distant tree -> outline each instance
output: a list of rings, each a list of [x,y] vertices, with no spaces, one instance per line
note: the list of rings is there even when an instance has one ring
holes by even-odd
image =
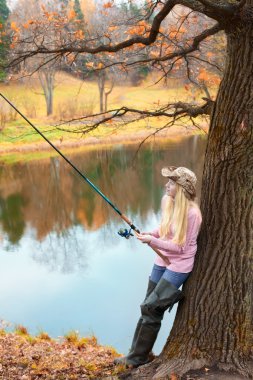
[[[66,8],[67,0],[59,0],[50,5],[46,9],[44,0],[19,0],[16,5],[10,17],[11,21],[11,28],[14,33],[18,33],[22,38],[26,38],[29,32],[29,27],[32,25],[36,25],[36,38],[40,38],[43,26],[49,18],[55,17],[56,22],[62,22],[62,20],[66,15],[68,8]],[[37,71],[39,80],[42,88],[46,103],[46,109],[47,117],[53,113],[53,104],[54,82],[56,71],[59,67],[58,62],[51,62],[50,56],[41,55],[36,57],[33,61],[25,62],[19,66],[19,72],[21,76],[33,71]],[[58,36],[59,42],[64,35],[60,31],[56,32],[54,26],[51,26],[47,31]],[[14,54],[18,49],[20,52],[21,47],[13,43],[12,48]],[[33,43],[36,47],[36,42],[34,39]],[[45,41],[46,43],[47,36],[45,36]],[[38,70],[34,69],[39,66]],[[63,9],[60,8],[64,5]]]
[[[62,6],[67,7],[68,7],[69,3],[70,0],[59,0],[59,2]]]
[[[7,36],[6,31],[5,29],[8,17],[10,12],[6,2],[6,0],[0,0],[0,66],[4,64],[5,63],[5,59],[9,46],[9,40]],[[0,81],[4,79],[6,75],[6,72],[2,69],[0,69]]]
[[[74,6],[73,8],[76,14],[76,19],[79,21],[81,25],[84,24],[84,17],[81,7],[80,2],[79,0],[75,0],[74,2]]]
[[[2,20],[6,21],[9,15],[9,11],[10,12],[6,2],[6,0],[0,0],[0,16],[2,19]]]

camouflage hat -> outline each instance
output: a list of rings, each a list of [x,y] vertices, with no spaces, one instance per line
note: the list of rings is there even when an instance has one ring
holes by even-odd
[[[180,167],[171,166],[162,168],[161,173],[163,176],[169,178],[174,181],[178,184],[182,186],[186,197],[189,199],[194,199],[196,196],[196,185],[197,179],[195,174],[190,170],[184,167]]]

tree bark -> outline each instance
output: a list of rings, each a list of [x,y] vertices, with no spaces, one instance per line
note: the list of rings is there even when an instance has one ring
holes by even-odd
[[[252,22],[235,25],[226,31],[228,40],[226,68],[213,111],[206,153],[202,187],[201,208],[203,215],[203,222],[198,243],[198,250],[194,270],[184,288],[185,300],[179,305],[172,330],[160,357],[145,368],[137,370],[136,378],[141,378],[153,368],[153,375],[146,378],[161,379],[166,378],[173,372],[181,375],[192,369],[215,365],[225,370],[234,370],[245,376],[252,377],[251,365],[253,356],[253,189],[253,26]],[[253,0],[249,0],[248,4],[253,5]]]
[[[49,69],[44,69],[39,71],[39,77],[41,85],[42,86],[46,102],[47,108],[47,116],[51,115],[53,112],[53,96],[54,84],[55,70],[53,69],[47,68]]]

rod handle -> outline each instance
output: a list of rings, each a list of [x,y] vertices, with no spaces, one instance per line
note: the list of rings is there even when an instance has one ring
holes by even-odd
[[[121,217],[135,232],[140,233],[140,230],[134,226],[132,222],[126,215],[122,214],[121,213]],[[152,247],[150,247],[151,249],[169,265],[170,263],[169,259],[164,255],[157,249]]]

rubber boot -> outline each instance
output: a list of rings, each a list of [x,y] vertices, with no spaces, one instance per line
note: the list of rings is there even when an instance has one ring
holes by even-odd
[[[134,350],[137,338],[138,338],[139,333],[143,320],[142,316],[141,316],[138,321],[136,327],[132,342],[130,350],[128,355],[123,357],[117,358],[114,360],[114,364],[120,364],[127,365],[127,358]],[[149,279],[148,286],[145,298],[143,302],[145,302],[145,301],[155,288],[157,284]]]
[[[143,321],[143,317],[141,316],[138,321],[134,335],[132,342],[131,348],[130,349],[129,354],[133,351],[135,346],[136,340],[138,336],[141,325]],[[155,288],[157,284],[149,279],[148,286],[145,298],[143,302],[147,301],[146,300]]]
[[[177,289],[174,285],[162,278],[158,283],[154,289],[141,305],[142,317],[142,322],[139,328],[138,336],[136,337],[134,349],[129,353],[125,359],[125,364],[128,366],[137,367],[149,362],[149,355],[152,350],[154,344],[161,326],[161,323],[165,310],[172,307],[177,302],[183,298],[182,292]]]

